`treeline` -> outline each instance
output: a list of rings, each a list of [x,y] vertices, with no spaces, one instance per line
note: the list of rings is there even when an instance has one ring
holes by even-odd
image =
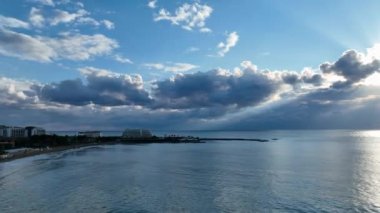
[[[74,145],[80,144],[95,143],[107,143],[112,142],[119,141],[119,137],[101,137],[95,138],[83,136],[69,136],[47,135],[42,135],[36,136],[38,135],[27,138],[18,138],[14,139],[15,143],[15,148],[27,147],[30,148],[39,148],[54,147]]]

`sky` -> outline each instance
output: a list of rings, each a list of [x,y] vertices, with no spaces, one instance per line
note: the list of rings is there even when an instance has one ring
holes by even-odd
[[[380,128],[380,32],[380,2],[376,0],[365,0],[361,1],[339,0],[298,1],[294,0],[178,0],[77,0],[0,0],[0,124],[20,126],[35,125],[51,130],[120,130],[133,127],[160,130],[261,130],[284,129],[376,129]]]

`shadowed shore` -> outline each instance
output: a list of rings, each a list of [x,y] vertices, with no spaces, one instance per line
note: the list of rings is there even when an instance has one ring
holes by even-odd
[[[79,136],[55,136],[57,135],[50,136],[44,135],[46,136],[38,136],[27,139],[20,139],[15,141],[15,143],[20,150],[4,150],[0,152],[0,163],[14,160],[37,155],[50,153],[87,147],[103,145],[126,144],[128,145],[150,143],[171,143],[175,144],[184,143],[204,143],[208,141],[242,141],[265,142],[269,142],[269,140],[263,139],[235,138],[203,138],[188,136],[175,136],[159,137],[155,136],[147,138],[134,138],[112,137],[101,137],[95,138]]]

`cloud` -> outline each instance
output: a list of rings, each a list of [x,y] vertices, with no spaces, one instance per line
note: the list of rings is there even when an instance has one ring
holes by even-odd
[[[218,106],[226,107],[230,106],[243,107],[256,105],[268,99],[278,88],[278,84],[274,81],[264,74],[248,68],[241,72],[233,73],[223,70],[215,70],[207,72],[199,72],[192,74],[179,74],[174,77],[176,78],[156,82],[153,91],[154,96],[157,100],[160,107],[167,107],[177,109],[213,107]]]
[[[29,24],[28,23],[15,18],[9,17],[7,17],[0,15],[0,28],[22,28],[27,29],[29,28]]]
[[[160,70],[168,72],[185,72],[199,67],[196,65],[191,64],[187,63],[168,63],[164,64],[160,63],[148,63],[142,65],[146,67],[149,69],[153,69]]]
[[[148,93],[144,90],[142,77],[139,75],[135,75],[131,76],[126,74],[119,74],[107,70],[90,67],[86,67],[79,69],[81,73],[85,78],[86,83],[79,79],[71,80],[66,80],[61,82],[44,85],[40,90],[40,95],[42,100],[65,104],[81,106],[85,105],[94,104],[105,106],[132,105],[148,105],[151,101]]]
[[[152,0],[150,1],[149,1],[147,6],[150,8],[154,9],[158,6],[156,6],[157,2],[157,0]]]
[[[72,34],[63,34],[59,39],[45,38],[40,39],[43,41],[54,49],[55,49],[58,55],[58,58],[73,60],[87,60],[95,56],[98,56],[110,54],[112,50],[118,47],[118,43],[114,40],[107,37],[101,34],[88,35],[76,34]]]
[[[343,82],[341,81],[336,83],[334,86],[338,87],[342,87],[349,86],[362,80],[380,70],[380,60],[375,58],[370,58],[366,55],[362,53],[358,52],[354,50],[349,50],[344,53],[336,62],[332,63],[328,62],[321,64],[320,68],[323,72],[328,74],[331,73],[344,77],[347,80]]]
[[[114,40],[107,37],[101,34],[89,35],[75,34],[65,33],[56,38],[44,37],[40,36],[34,37],[24,34],[15,32],[8,30],[0,29],[0,54],[2,55],[14,57],[21,59],[42,62],[49,62],[56,60],[64,59],[78,61],[91,59],[92,57],[110,54],[114,49],[118,47],[118,43]]]
[[[82,2],[76,2],[76,5],[81,8],[84,8],[84,3]]]
[[[252,109],[236,117],[232,117],[227,121],[218,127],[223,129],[248,130],[286,129],[376,129],[380,127],[377,121],[379,114],[380,98],[379,87],[370,89],[363,86],[363,87],[340,89],[330,88],[318,89],[293,99],[283,101],[278,104],[274,104],[264,109],[260,110]]]
[[[321,86],[324,81],[324,80],[321,74],[313,72],[311,69],[306,69],[301,72],[301,73],[285,71],[280,72],[281,77],[284,83],[291,85],[296,86],[299,84],[310,84],[316,86]]]
[[[86,11],[83,7],[79,7],[81,8],[74,12],[69,12],[64,10],[56,9],[53,11],[53,15],[52,17],[47,19],[49,24],[52,26],[56,26],[60,24],[86,25],[89,25],[97,27],[103,25],[105,28],[110,30],[115,28],[115,24],[111,21],[106,19],[102,20],[97,20],[91,17],[90,16],[90,12]],[[30,19],[32,23],[36,23],[36,26],[41,24],[42,23],[44,19],[42,15],[41,10],[38,10],[34,8],[32,8],[31,12]]]
[[[19,59],[36,61],[43,62],[50,62],[54,58],[58,57],[56,50],[49,45],[37,38],[24,34],[2,29],[0,27],[0,54],[2,55],[19,58]]]
[[[110,30],[110,29],[114,29],[115,28],[115,24],[112,22],[108,20],[102,20],[101,23],[104,24],[105,27]]]
[[[53,0],[28,0],[31,2],[39,3],[39,4],[47,6],[51,6],[53,7],[55,6],[55,2],[54,4]]]
[[[37,103],[38,101],[37,93],[33,90],[33,86],[35,83],[28,81],[22,80],[24,81],[11,79],[10,78],[0,77],[0,105],[5,105],[9,106],[18,105],[23,105]]]
[[[54,83],[42,83],[0,78],[0,110],[3,114],[2,122],[24,122],[29,118],[41,124],[58,127],[75,125],[79,128],[103,127],[112,128],[123,128],[127,125],[156,128],[192,128],[249,130],[270,129],[380,128],[378,121],[380,101],[380,87],[358,84],[369,77],[369,73],[377,72],[375,58],[368,58],[369,54],[346,52],[334,62],[328,64],[327,68],[321,65],[320,70],[306,68],[299,72],[283,70],[261,70],[250,61],[243,61],[240,66],[230,70],[217,69],[208,71],[176,75],[170,78],[156,81],[145,87],[150,82],[144,82],[141,76],[117,73],[92,67],[84,67],[80,69],[82,78],[66,80]],[[327,78],[332,74],[340,75],[349,83],[344,87],[335,86],[340,80],[332,81]],[[163,69],[167,64],[155,64],[156,68]],[[163,127],[162,123],[168,124]]]
[[[34,7],[32,7],[30,11],[29,18],[29,20],[32,25],[40,28],[44,26],[45,22],[45,18],[43,17],[42,12],[41,10]]]
[[[123,55],[116,54],[115,56],[114,54],[114,59],[119,62],[122,63],[126,63],[133,64],[133,61],[127,58],[122,56]]]
[[[188,53],[192,52],[196,52],[200,51],[200,48],[196,47],[188,47],[190,48],[186,49],[187,54]]]
[[[160,9],[158,13],[154,16],[154,21],[168,21],[175,25],[181,26],[183,29],[188,30],[198,29],[201,32],[212,32],[206,25],[206,20],[212,15],[213,9],[209,6],[205,4],[201,4],[197,3],[190,4],[186,3],[176,9],[175,13],[173,15],[165,9]]]
[[[79,9],[77,12],[73,13],[68,12],[63,10],[57,9],[54,12],[54,17],[50,19],[50,24],[54,26],[59,24],[62,23],[68,23],[73,22],[78,19],[82,17],[86,16],[90,13],[83,9]]]
[[[218,53],[219,56],[224,57],[226,53],[228,53],[232,47],[234,47],[237,43],[239,39],[239,35],[235,32],[231,32],[233,33],[228,34],[227,38],[225,42],[220,42],[217,47],[218,47],[219,50]]]

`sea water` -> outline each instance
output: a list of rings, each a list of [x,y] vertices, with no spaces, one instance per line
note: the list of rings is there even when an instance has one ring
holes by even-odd
[[[96,146],[30,157],[0,164],[0,212],[380,212],[380,131],[367,131],[335,130],[333,131],[278,131],[256,132],[225,132],[221,131],[209,132],[182,132],[182,134],[206,137],[234,137],[271,139],[268,143],[244,141],[214,141],[201,144],[156,144]]]

